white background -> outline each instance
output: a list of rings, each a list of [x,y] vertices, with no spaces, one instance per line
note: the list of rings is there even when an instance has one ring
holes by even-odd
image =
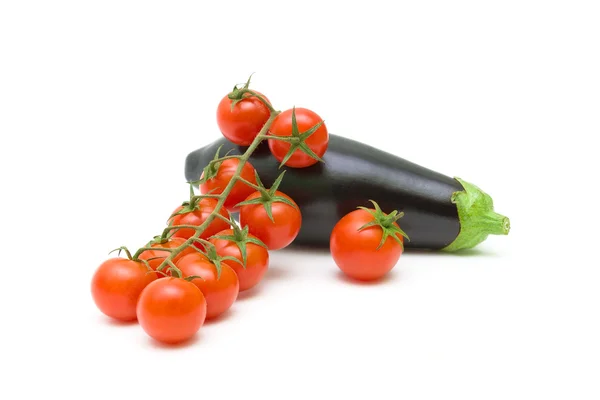
[[[545,399],[600,399],[600,277],[598,257],[598,145],[590,142],[600,134],[600,12],[596,1],[370,1],[366,2],[280,1],[167,2],[101,1],[4,1],[0,7],[0,117],[2,185],[1,230],[3,280],[0,291],[2,305],[0,399],[66,397],[95,398],[194,398]],[[507,237],[492,237],[467,255],[405,253],[389,278],[377,285],[357,285],[343,280],[327,253],[282,251],[273,254],[270,272],[257,290],[243,295],[224,319],[204,326],[194,342],[170,349],[151,341],[138,326],[113,324],[96,310],[89,292],[90,277],[111,249],[125,244],[135,249],[160,232],[169,213],[188,195],[183,173],[185,155],[219,137],[214,111],[220,98],[254,71],[254,88],[266,94],[279,109],[304,105],[324,116],[330,132],[365,141],[435,170],[473,182],[493,196],[497,211],[511,217],[512,231]]]

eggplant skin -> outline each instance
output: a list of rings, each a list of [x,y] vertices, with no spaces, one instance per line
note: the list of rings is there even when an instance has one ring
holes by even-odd
[[[287,170],[279,190],[294,198],[302,213],[302,228],[293,245],[323,248],[329,248],[330,235],[336,223],[345,215],[353,211],[359,206],[372,207],[371,199],[377,202],[385,213],[396,209],[405,213],[398,222],[409,238],[404,247],[436,250],[443,249],[456,239],[461,229],[457,207],[451,200],[453,193],[464,190],[463,186],[455,179],[433,171],[371,146],[336,135],[331,134],[328,149],[322,162],[306,168],[280,168],[278,161],[270,154],[267,143],[263,142],[250,158],[250,162],[256,169],[266,187],[271,185],[283,169]],[[220,155],[230,150],[235,154],[242,154],[246,148],[235,145],[223,138],[188,154],[185,163],[185,176],[188,181],[199,180],[204,167],[213,159],[218,148],[223,145]]]

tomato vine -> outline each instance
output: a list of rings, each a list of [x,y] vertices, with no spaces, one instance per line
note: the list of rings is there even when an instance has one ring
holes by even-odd
[[[175,258],[187,248],[197,243],[202,244],[205,248],[213,245],[209,242],[200,238],[202,234],[216,218],[224,220],[231,225],[235,225],[234,221],[226,218],[220,213],[224,206],[228,196],[238,181],[255,189],[265,189],[256,185],[241,177],[241,172],[251,156],[263,140],[267,139],[269,129],[280,112],[276,110],[264,96],[259,93],[249,89],[250,78],[242,88],[236,86],[228,96],[233,102],[232,109],[236,102],[249,97],[257,97],[269,110],[269,117],[245,152],[241,155],[232,155],[216,156],[207,167],[212,168],[226,160],[237,159],[239,162],[233,175],[221,193],[217,194],[211,193],[200,195],[193,195],[193,185],[202,183],[202,179],[207,179],[211,176],[203,177],[200,181],[190,182],[190,201],[185,204],[193,208],[201,199],[206,198],[216,199],[217,203],[212,211],[200,225],[174,225],[170,224],[165,228],[160,236],[160,240],[168,239],[177,229],[194,229],[194,234],[177,247],[171,248],[145,246],[138,249],[132,257],[134,261],[138,261],[140,256],[145,250],[160,251],[166,251],[168,254],[157,268],[158,272],[167,269],[175,270],[177,275],[181,273],[174,263]],[[200,252],[204,254],[202,250],[195,248]]]

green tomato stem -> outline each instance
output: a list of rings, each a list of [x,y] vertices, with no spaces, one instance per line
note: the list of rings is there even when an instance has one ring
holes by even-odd
[[[210,163],[209,163],[211,166],[229,159],[239,159],[242,157],[239,155],[227,155],[229,156],[224,156],[210,161]]]
[[[223,221],[228,223],[231,224],[231,220],[224,216],[219,213],[217,215],[216,213],[216,218],[223,220]]]
[[[261,189],[258,185],[256,185],[249,181],[245,179],[240,176],[239,176],[235,179],[241,182],[258,191],[262,190]]]
[[[145,246],[138,249],[131,259],[135,261],[139,261],[139,256],[145,251],[149,250],[150,251],[162,251],[171,252],[174,250],[171,248],[157,247],[153,247]]]
[[[189,225],[183,224],[181,225],[175,225],[167,227],[166,227],[164,231],[167,232],[172,231],[176,231],[182,229],[195,229],[199,226],[193,225]]]
[[[214,194],[208,194],[204,195],[194,196],[193,199],[209,198],[218,199],[220,198],[220,195]]]
[[[243,92],[248,93],[258,98],[269,110],[272,116],[274,114],[279,114],[279,112],[275,110],[272,106],[263,96],[256,92],[249,89],[241,89]]]

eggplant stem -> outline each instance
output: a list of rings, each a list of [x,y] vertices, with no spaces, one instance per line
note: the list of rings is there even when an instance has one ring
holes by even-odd
[[[454,251],[471,248],[484,241],[490,234],[497,235],[507,235],[510,230],[510,222],[509,218],[494,211],[492,198],[476,186],[460,179],[461,178],[454,178],[463,186],[464,190],[455,192],[452,196],[451,201],[456,204],[460,223],[460,230],[455,240],[443,249],[445,251]]]

